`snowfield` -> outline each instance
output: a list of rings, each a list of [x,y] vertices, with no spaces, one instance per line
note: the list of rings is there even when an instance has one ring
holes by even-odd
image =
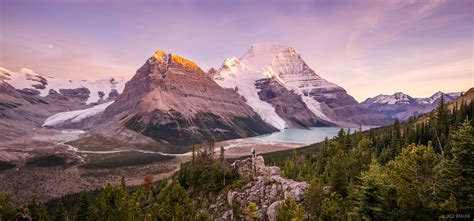
[[[232,58],[226,60],[224,65],[228,68],[222,69],[221,68],[220,77],[222,77],[214,80],[222,87],[225,88],[229,88],[236,89],[239,94],[245,98],[247,104],[266,122],[278,129],[281,130],[287,127],[286,123],[276,112],[274,108],[271,104],[261,100],[258,95],[259,89],[256,88],[255,83],[258,80],[264,78],[264,77],[258,74],[245,74],[248,72],[247,68],[240,63],[236,58]]]
[[[78,123],[90,117],[97,115],[101,113],[110,105],[115,101],[113,101],[101,104],[86,109],[73,111],[63,112],[57,113],[47,118],[43,124],[43,128],[45,126],[52,126],[66,122]]]
[[[63,79],[45,75],[38,73],[26,68],[22,68],[17,72],[10,71],[0,66],[0,80],[3,80],[17,89],[33,89],[39,91],[41,96],[47,96],[50,90],[52,89],[59,93],[61,89],[66,89],[87,88],[90,92],[88,100],[85,102],[88,104],[96,102],[100,100],[99,92],[103,92],[105,94],[103,99],[106,99],[111,91],[115,89],[118,93],[122,93],[126,82],[123,78],[118,80],[113,78],[97,80],[96,81]]]

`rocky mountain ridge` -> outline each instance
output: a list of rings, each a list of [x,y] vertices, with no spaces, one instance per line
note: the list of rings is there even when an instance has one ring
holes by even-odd
[[[442,95],[446,103],[454,100],[460,96],[461,92],[446,93],[439,91],[429,97],[423,98],[415,98],[402,92],[397,92],[391,95],[379,95],[372,98],[369,98],[362,102],[361,104],[367,108],[379,111],[390,117],[397,118],[400,120],[406,120],[413,116],[417,116],[421,114],[429,112],[436,108]]]

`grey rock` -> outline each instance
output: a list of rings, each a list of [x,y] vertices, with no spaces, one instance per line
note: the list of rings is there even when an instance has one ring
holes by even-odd
[[[275,221],[276,219],[276,213],[277,207],[284,201],[280,200],[278,201],[276,201],[271,204],[266,211],[267,216],[269,221]]]

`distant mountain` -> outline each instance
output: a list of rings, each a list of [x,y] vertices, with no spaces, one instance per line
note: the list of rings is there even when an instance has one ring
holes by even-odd
[[[93,81],[83,80],[74,80],[58,78],[38,73],[32,70],[24,68],[21,69],[17,72],[13,72],[1,67],[0,68],[0,81],[3,81],[11,85],[15,88],[22,91],[24,93],[28,93],[32,95],[38,95],[42,97],[51,96],[57,96],[74,97],[79,98],[87,104],[93,103],[108,99],[112,99],[118,96],[123,90],[125,80],[112,78]]]
[[[225,88],[233,89],[245,98],[247,104],[267,122],[280,129],[290,127],[302,127],[332,125],[350,126],[359,125],[381,125],[391,123],[392,119],[375,111],[360,106],[356,100],[341,87],[321,77],[305,63],[300,54],[293,48],[281,45],[268,43],[255,43],[240,59],[235,57],[227,59],[217,72],[211,71],[210,74],[218,84]]]
[[[432,111],[438,105],[440,97],[444,95],[445,102],[449,102],[458,98],[461,94],[461,92],[448,93],[444,93],[439,91],[429,97],[425,98],[414,98],[408,95],[401,92],[398,92],[391,95],[379,95],[375,97],[366,99],[361,104],[370,109],[379,111],[391,117],[400,119],[401,120],[405,120],[413,116],[415,116]]]
[[[198,65],[191,61],[174,54],[170,54],[162,51],[158,51],[148,59],[142,67],[138,69],[133,78],[126,83],[124,91],[102,114],[97,131],[108,134],[120,134],[126,129],[151,138],[164,144],[177,145],[188,145],[205,141],[212,138],[219,140],[253,136],[272,132],[277,130],[262,120],[244,101],[233,89],[224,89],[214,82]]]

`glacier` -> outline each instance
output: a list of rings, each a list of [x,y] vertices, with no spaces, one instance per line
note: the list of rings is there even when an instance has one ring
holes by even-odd
[[[78,123],[88,118],[99,114],[103,112],[107,107],[113,103],[115,101],[111,101],[109,102],[97,105],[94,106],[86,109],[73,111],[61,112],[55,114],[51,116],[46,119],[42,126],[44,127],[47,126],[52,126],[63,123],[69,121],[73,123]]]

